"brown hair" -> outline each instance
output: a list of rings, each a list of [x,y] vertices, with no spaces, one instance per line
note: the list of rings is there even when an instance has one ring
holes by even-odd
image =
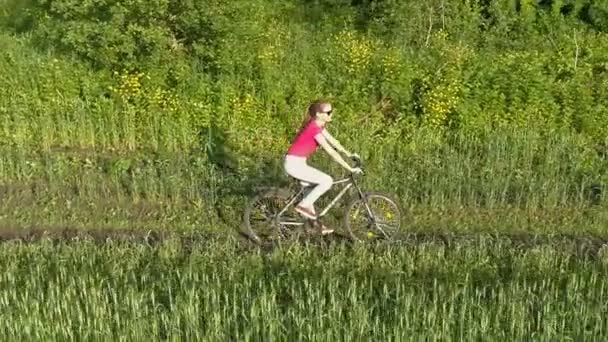
[[[331,105],[330,103],[322,100],[318,100],[310,104],[308,108],[306,117],[303,122],[299,130],[298,131],[297,135],[299,135],[310,122],[316,118],[316,116],[317,112],[321,112],[322,111],[324,106],[327,105]]]

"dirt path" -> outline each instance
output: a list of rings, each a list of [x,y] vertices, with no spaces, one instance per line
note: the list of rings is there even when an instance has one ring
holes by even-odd
[[[222,237],[209,233],[180,233],[165,231],[124,230],[116,229],[89,229],[48,227],[44,228],[26,228],[0,227],[0,243],[12,242],[35,243],[45,240],[55,243],[76,243],[84,241],[90,241],[100,244],[121,242],[143,244],[154,246],[170,239],[179,242],[188,249],[194,245],[204,245],[208,243],[217,242]],[[585,235],[567,235],[563,234],[549,235],[516,234],[460,233],[451,233],[431,232],[429,233],[413,233],[407,234],[394,244],[406,248],[428,243],[444,245],[448,248],[465,245],[473,246],[482,243],[486,246],[497,245],[506,246],[510,248],[526,250],[541,247],[549,247],[569,250],[576,254],[580,254],[593,257],[598,255],[601,250],[608,248],[608,237]],[[336,234],[330,237],[322,238],[312,238],[305,242],[310,245],[327,246],[338,243],[351,243],[346,237]],[[239,243],[245,250],[256,247],[249,243],[243,238],[238,238]],[[273,249],[273,245],[263,249]]]
[[[26,243],[35,243],[44,240],[50,240],[56,242],[64,242],[90,240],[100,243],[112,241],[119,241],[154,244],[166,240],[169,235],[167,232],[135,230],[101,229],[94,229],[68,228],[70,227],[60,228],[51,227],[43,228],[24,228],[0,227],[0,242],[19,241]]]

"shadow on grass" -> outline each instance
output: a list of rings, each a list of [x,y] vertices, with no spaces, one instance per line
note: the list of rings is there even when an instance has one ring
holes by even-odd
[[[290,179],[284,172],[282,166],[282,156],[270,154],[262,150],[254,155],[248,155],[236,151],[226,132],[212,122],[209,127],[201,128],[199,135],[201,145],[209,163],[209,169],[217,181],[213,192],[215,196],[214,207],[219,218],[229,226],[234,226],[238,233],[242,223],[242,214],[249,199],[261,190],[272,187],[281,187],[289,185]],[[239,162],[249,161],[246,169],[239,166]]]

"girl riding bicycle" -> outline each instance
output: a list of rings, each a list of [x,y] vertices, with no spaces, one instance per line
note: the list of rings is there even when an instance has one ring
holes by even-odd
[[[320,101],[316,101],[309,106],[306,119],[287,152],[284,162],[284,169],[291,176],[302,181],[316,185],[301,201],[294,209],[304,217],[313,220],[317,219],[314,204],[317,199],[331,188],[333,184],[333,178],[327,174],[307,164],[307,158],[314,153],[319,145],[339,164],[352,173],[361,173],[362,169],[351,167],[340,155],[336,150],[340,151],[350,158],[358,158],[357,154],[348,152],[327,130],[326,126],[332,119],[332,113],[333,109],[330,103]],[[327,234],[333,232],[333,230],[322,227],[322,233]]]

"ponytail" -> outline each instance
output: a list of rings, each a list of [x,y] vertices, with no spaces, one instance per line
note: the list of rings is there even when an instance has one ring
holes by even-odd
[[[316,100],[318,101],[313,102],[308,108],[306,116],[296,136],[300,134],[316,117],[316,113],[321,111],[323,105],[327,104],[327,102],[320,100]]]

